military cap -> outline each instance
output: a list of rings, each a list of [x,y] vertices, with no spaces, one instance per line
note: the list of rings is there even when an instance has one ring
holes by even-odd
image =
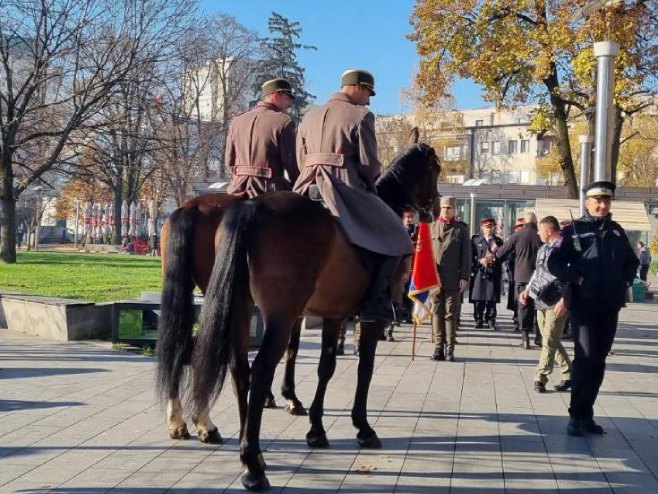
[[[494,218],[485,218],[481,220],[481,224],[482,226],[489,225],[495,225],[496,222]]]
[[[616,185],[609,181],[595,181],[585,186],[582,190],[586,197],[608,197],[613,198],[616,187]]]
[[[350,69],[343,72],[341,79],[341,86],[352,85],[360,85],[366,87],[371,92],[372,96],[375,96],[375,84],[373,75],[368,71],[357,69]]]
[[[261,88],[263,97],[276,92],[280,92],[284,93],[293,98],[292,90],[292,86],[290,82],[283,78],[277,78],[266,81],[262,84]]]
[[[440,205],[443,206],[450,206],[455,207],[456,203],[456,198],[453,196],[442,196],[440,199]]]
[[[513,227],[514,231],[517,231],[521,229],[525,224],[525,220],[523,217],[516,219],[516,222]]]

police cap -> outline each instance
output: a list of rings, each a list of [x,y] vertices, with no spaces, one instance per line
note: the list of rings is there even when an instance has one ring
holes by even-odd
[[[341,86],[352,85],[360,85],[366,87],[371,92],[372,96],[375,96],[375,84],[373,75],[369,71],[358,69],[349,69],[344,72],[341,77]]]
[[[616,185],[609,181],[595,181],[585,186],[582,190],[586,197],[604,197],[613,198],[616,187]]]
[[[292,87],[291,83],[287,80],[283,78],[277,78],[266,81],[262,84],[261,88],[263,97],[276,92],[281,92],[286,94],[292,98],[294,98],[292,91]]]
[[[481,225],[483,226],[492,225],[492,227],[496,223],[494,218],[485,218],[481,220]]]

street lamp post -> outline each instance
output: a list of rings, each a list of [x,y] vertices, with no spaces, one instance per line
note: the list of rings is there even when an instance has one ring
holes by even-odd
[[[594,54],[597,59],[597,96],[595,130],[595,141],[594,180],[613,180],[616,178],[611,176],[612,170],[611,163],[612,129],[611,123],[612,115],[614,84],[614,61],[619,52],[619,44],[611,41],[594,42]],[[592,0],[574,12],[570,19],[574,23],[580,21],[595,12],[620,3],[621,0]]]
[[[78,229],[79,221],[80,205],[80,201],[76,199],[75,201],[76,207],[75,219],[74,238],[74,247],[77,252],[78,244]]]

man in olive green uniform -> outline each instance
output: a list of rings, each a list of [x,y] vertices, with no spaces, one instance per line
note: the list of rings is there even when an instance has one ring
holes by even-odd
[[[461,294],[469,285],[471,262],[471,246],[469,228],[467,224],[455,218],[456,200],[451,196],[443,196],[440,201],[440,212],[437,219],[431,226],[431,234],[434,256],[441,283],[440,292],[433,298],[431,306],[432,314],[432,327],[436,347],[431,359],[438,360],[446,360],[446,354],[448,361],[454,361],[455,334],[458,324],[461,307]]]
[[[294,182],[299,175],[295,155],[295,124],[286,113],[293,100],[292,88],[290,82],[284,79],[279,78],[266,81],[262,86],[262,96],[255,108],[234,118],[230,126],[226,143],[225,164],[232,174],[232,178],[227,190],[229,194],[247,198],[252,198],[265,193],[280,190],[291,190]]]
[[[412,255],[413,245],[399,218],[374,192],[375,181],[381,172],[382,167],[377,157],[377,145],[374,127],[374,115],[364,107],[375,94],[373,76],[365,70],[347,70],[342,76],[340,92],[334,93],[324,105],[310,110],[301,122],[297,137],[297,159],[301,173],[293,190],[306,196],[314,185],[323,201],[337,220],[348,240],[353,244],[367,251],[374,267],[371,283],[361,308],[361,321],[391,320],[393,316],[389,290],[390,279],[402,256]]]

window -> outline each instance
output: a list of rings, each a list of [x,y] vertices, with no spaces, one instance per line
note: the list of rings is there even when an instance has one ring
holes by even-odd
[[[521,142],[521,153],[528,153],[529,151],[529,140],[525,139],[522,139]]]
[[[476,120],[475,122],[475,126],[478,127],[483,126],[484,121],[482,120]]]
[[[492,151],[494,155],[496,155],[500,154],[501,146],[501,145],[500,141],[493,141],[492,144]]]
[[[462,154],[462,146],[452,146],[450,147],[446,147],[445,152],[445,159],[449,161],[454,161],[459,160]]]
[[[511,154],[516,154],[518,151],[518,141],[516,140],[509,140],[508,143],[508,153]]]
[[[489,142],[485,141],[483,142],[481,142],[481,144],[480,149],[481,153],[488,153],[489,151]]]
[[[521,171],[521,175],[520,180],[521,178],[520,182],[526,184],[530,182],[530,171]]]

